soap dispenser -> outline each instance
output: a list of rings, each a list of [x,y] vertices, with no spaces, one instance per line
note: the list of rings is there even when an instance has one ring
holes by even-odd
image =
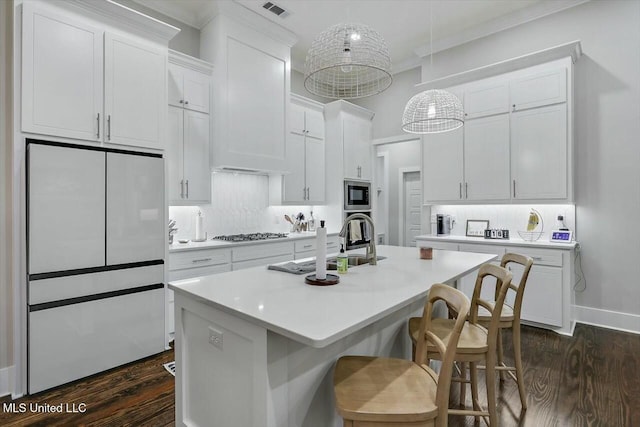
[[[308,231],[312,232],[315,231],[316,227],[315,226],[315,220],[313,215],[313,211],[310,211],[310,216],[307,222],[308,226]]]
[[[348,269],[348,256],[345,252],[344,248],[344,244],[341,244],[341,247],[339,253],[337,257],[337,271],[339,274],[343,274],[347,273]]]

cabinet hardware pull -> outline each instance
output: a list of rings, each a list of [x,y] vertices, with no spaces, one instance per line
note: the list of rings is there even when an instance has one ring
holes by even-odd
[[[465,182],[465,199],[468,199],[468,182]]]
[[[179,99],[179,103],[182,104],[185,102],[181,99],[180,101]]]
[[[516,181],[514,178],[513,183],[513,197],[516,198]]]
[[[305,248],[310,248],[313,246],[310,244],[302,246]]]
[[[111,124],[110,115],[108,115],[107,122],[107,139],[110,140],[111,130]]]
[[[516,112],[516,104],[513,104],[512,107],[512,112]]]
[[[192,263],[196,263],[203,262],[211,261],[213,259],[211,258],[204,258],[202,259],[198,259],[192,260]]]
[[[188,200],[189,196],[189,180],[187,180],[185,181],[186,185],[186,197]]]
[[[303,200],[306,200],[306,188],[303,187]]]
[[[100,137],[100,113],[97,113],[97,139],[101,138]]]
[[[462,184],[460,181],[459,186],[459,198],[462,199]]]
[[[307,186],[306,191],[307,200],[310,200],[309,190],[309,186],[308,188]]]
[[[542,257],[540,256],[535,256],[531,258],[535,261],[541,261],[542,259]]]
[[[185,101],[184,104],[187,105],[190,103],[187,101]]]
[[[180,195],[183,200],[184,196],[184,180],[182,180],[180,181],[181,189],[181,195]]]

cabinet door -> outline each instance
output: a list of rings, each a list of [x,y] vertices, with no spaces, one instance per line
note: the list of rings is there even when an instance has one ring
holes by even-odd
[[[310,137],[306,137],[305,146],[306,185],[308,189],[307,198],[307,203],[323,204],[325,200],[325,153],[324,140]]]
[[[162,124],[166,109],[165,94],[166,87],[165,54],[159,49],[144,45],[116,35],[105,33],[105,88],[106,142],[119,144],[161,149]]]
[[[304,134],[306,129],[305,126],[305,108],[301,106],[294,103],[290,103],[289,120],[289,127],[290,131],[299,134]]]
[[[108,265],[163,259],[165,250],[165,234],[166,230],[164,194],[164,163],[162,158],[149,156],[114,153],[107,153],[107,192],[106,245]]]
[[[184,99],[184,108],[209,114],[210,108],[210,78],[208,75],[192,70],[186,69],[184,75],[183,83]]]
[[[37,144],[28,144],[28,232],[29,274],[102,266],[105,266],[105,153],[97,151],[41,145]]]
[[[184,101],[184,95],[183,91],[184,83],[184,75],[185,69],[177,65],[169,63],[167,68],[168,84],[168,104],[178,107],[183,107]]]
[[[464,92],[464,105],[465,117],[468,119],[509,112],[509,89],[507,81],[502,81],[495,81],[481,82],[469,86]]]
[[[166,156],[167,166],[167,179],[168,195],[170,203],[175,202],[181,203],[184,199],[184,159],[183,155],[184,149],[184,144],[183,140],[184,134],[183,108],[169,106],[168,113],[168,136]]]
[[[528,278],[523,297],[523,301],[521,315],[521,319],[540,323],[550,325],[561,327],[563,322],[562,268],[545,266],[533,265]],[[522,273],[520,266],[514,265],[512,269],[515,277],[520,277]]]
[[[291,132],[289,135],[286,142],[287,161],[289,173],[283,175],[284,192],[283,197],[283,202],[306,202],[305,164],[305,139],[304,135]]]
[[[209,161],[209,136],[210,128],[209,115],[207,114],[194,111],[184,110],[184,168],[185,190],[185,198],[191,203],[200,202],[209,203],[211,198],[211,192],[210,188],[211,176]]]
[[[510,145],[509,118],[508,114],[468,120],[464,127],[464,174],[465,180],[464,197],[469,200],[510,200],[510,162],[509,149]]]
[[[427,135],[423,137],[423,148],[422,152],[423,158],[422,166],[423,184],[423,195],[425,203],[429,204],[435,201],[458,201],[462,200],[463,172],[463,128],[444,133]]]
[[[305,118],[305,127],[308,136],[320,139],[324,139],[325,129],[324,116],[322,112],[310,109],[307,108]]]
[[[36,7],[31,3],[25,3],[23,13],[22,41],[23,45],[22,82],[22,131],[95,141],[99,140],[104,129],[99,129],[99,115],[102,111],[103,67],[102,31],[86,24]]]
[[[518,112],[511,115],[511,159],[513,182],[512,195],[514,199],[567,199],[568,150],[567,143],[567,107],[564,103],[557,105]]]
[[[371,134],[370,121],[355,117],[345,116],[343,123],[343,144],[344,166],[344,177],[354,179],[371,180]]]
[[[513,80],[510,84],[510,93],[513,112],[536,107],[565,102],[567,98],[566,80],[567,70],[563,68],[534,74]]]

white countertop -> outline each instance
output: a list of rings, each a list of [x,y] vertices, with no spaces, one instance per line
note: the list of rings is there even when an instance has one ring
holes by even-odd
[[[463,243],[484,244],[506,246],[528,246],[532,247],[557,249],[572,250],[578,246],[578,242],[574,241],[568,243],[556,242],[551,242],[542,238],[536,241],[527,241],[517,238],[505,239],[486,239],[479,237],[475,237],[448,235],[416,235],[416,241],[435,241],[457,243]]]
[[[287,237],[273,239],[255,240],[239,242],[235,242],[219,240],[212,240],[210,237],[208,240],[201,242],[196,242],[189,240],[189,243],[179,243],[177,239],[174,239],[174,243],[169,245],[169,253],[176,252],[203,249],[234,247],[248,245],[282,242],[308,238],[316,238],[316,232],[294,232],[288,233]],[[328,232],[327,235],[332,236],[338,235],[338,231],[334,232]]]
[[[185,296],[232,314],[294,340],[317,348],[324,347],[356,331],[417,300],[425,298],[432,283],[450,282],[474,270],[480,265],[495,259],[495,255],[462,252],[434,250],[432,261],[419,259],[419,249],[412,247],[377,246],[377,254],[388,258],[379,261],[377,266],[363,265],[349,268],[349,273],[340,276],[340,283],[333,286],[312,286],[304,283],[305,276],[270,270],[265,266],[172,282],[168,285],[178,295]],[[348,251],[353,254],[363,251]]]

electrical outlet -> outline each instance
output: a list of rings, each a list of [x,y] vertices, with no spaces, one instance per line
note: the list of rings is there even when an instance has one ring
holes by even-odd
[[[209,327],[209,343],[213,345],[215,347],[221,350],[223,350],[223,333],[211,327]]]

